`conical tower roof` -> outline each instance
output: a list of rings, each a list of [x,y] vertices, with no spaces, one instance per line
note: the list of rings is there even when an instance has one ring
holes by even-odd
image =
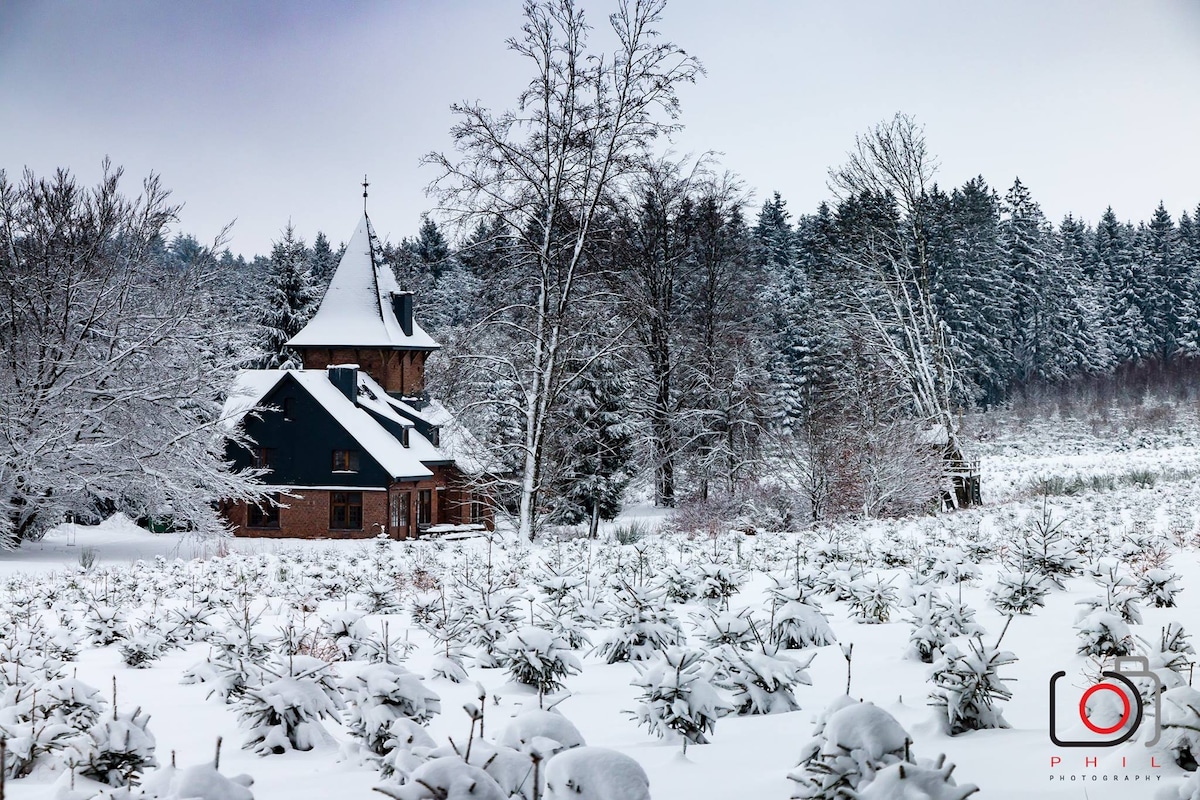
[[[317,311],[305,327],[286,344],[291,347],[348,347],[414,350],[432,350],[440,347],[412,318],[412,292],[401,291],[392,272],[377,256],[377,241],[368,216],[364,213],[338,265]]]

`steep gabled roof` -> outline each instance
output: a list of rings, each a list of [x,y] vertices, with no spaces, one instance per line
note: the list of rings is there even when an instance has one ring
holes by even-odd
[[[394,479],[418,479],[432,476],[432,472],[422,464],[421,453],[405,447],[369,413],[350,399],[330,381],[326,370],[243,370],[238,373],[225,405],[222,421],[228,425],[237,425],[247,413],[260,404],[283,379],[291,377],[328,412],[339,425]]]
[[[411,324],[411,334],[405,332],[393,306],[393,298],[402,294],[391,270],[377,259],[375,236],[369,219],[365,212],[349,242],[316,313],[304,328],[286,344],[291,347],[377,347],[381,348],[431,350],[440,347],[414,320]]]

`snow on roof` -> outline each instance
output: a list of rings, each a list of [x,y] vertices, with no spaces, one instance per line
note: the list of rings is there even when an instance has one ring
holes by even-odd
[[[503,469],[493,461],[470,430],[455,416],[438,401],[430,401],[419,410],[409,404],[389,397],[390,402],[401,409],[403,413],[421,418],[430,424],[438,426],[440,430],[439,448],[442,454],[441,459],[453,461],[466,475],[479,475],[490,472],[499,472]]]
[[[393,296],[402,293],[391,270],[377,261],[373,254],[374,233],[368,217],[364,213],[340,261],[317,311],[305,327],[287,343],[293,347],[382,347],[402,349],[436,349],[440,346],[413,320],[411,335],[405,333],[392,306]]]
[[[236,424],[268,394],[286,376],[290,375],[328,412],[392,478],[417,478],[430,477],[433,473],[422,464],[421,455],[410,448],[406,448],[366,411],[347,397],[331,383],[325,370],[243,370],[238,373],[221,419],[228,425]]]

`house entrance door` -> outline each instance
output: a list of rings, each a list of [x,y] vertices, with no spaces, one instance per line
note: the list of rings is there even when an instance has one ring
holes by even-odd
[[[391,492],[390,499],[389,519],[391,528],[391,537],[399,539],[409,538],[409,511],[411,500],[411,492]]]

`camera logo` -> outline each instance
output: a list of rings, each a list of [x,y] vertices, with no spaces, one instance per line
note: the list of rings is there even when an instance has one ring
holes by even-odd
[[[1056,684],[1067,672],[1060,670],[1051,677],[1049,683],[1049,726],[1051,742],[1060,747],[1106,747],[1118,745],[1128,740],[1138,731],[1144,720],[1144,701],[1133,679],[1144,679],[1152,684],[1151,694],[1154,703],[1153,736],[1145,744],[1149,747],[1158,743],[1160,736],[1160,696],[1162,684],[1149,667],[1148,658],[1132,657],[1116,657],[1114,670],[1101,672],[1103,680],[1084,691],[1078,703],[1078,715],[1084,726],[1099,738],[1088,740],[1064,740],[1059,737],[1056,716]],[[1120,699],[1122,710],[1121,718],[1114,724],[1107,726],[1096,725],[1088,715],[1088,702],[1101,692],[1112,692]]]

